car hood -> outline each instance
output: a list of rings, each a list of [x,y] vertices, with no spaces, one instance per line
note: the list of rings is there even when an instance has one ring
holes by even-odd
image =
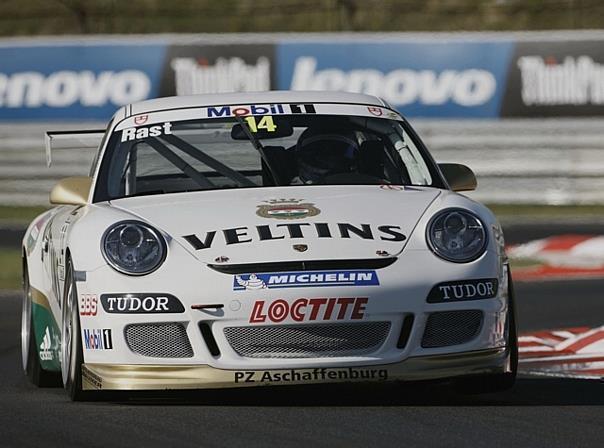
[[[231,264],[315,260],[354,259],[374,259],[395,255],[403,249],[411,233],[428,206],[440,193],[438,189],[422,187],[368,186],[290,186],[285,187],[206,191],[127,198],[112,201],[110,205],[124,210],[155,226],[185,247],[202,262]]]

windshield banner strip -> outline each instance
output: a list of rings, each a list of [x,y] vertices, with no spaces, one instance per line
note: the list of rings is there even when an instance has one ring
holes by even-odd
[[[361,116],[394,120],[403,120],[399,114],[389,109],[377,106],[372,106],[348,104],[290,104],[281,103],[277,104],[222,105],[161,111],[130,117],[121,122],[114,130],[119,131],[123,129],[160,123],[201,119],[221,119],[248,116],[287,115],[297,115],[301,114],[312,115],[328,115]]]

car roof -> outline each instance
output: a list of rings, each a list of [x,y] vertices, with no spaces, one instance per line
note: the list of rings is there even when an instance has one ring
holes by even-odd
[[[148,100],[132,104],[123,108],[123,116],[127,117],[134,115],[164,110],[222,105],[286,103],[328,103],[359,104],[386,107],[391,107],[378,97],[358,93],[317,91],[264,91],[266,92],[225,93],[167,97]]]

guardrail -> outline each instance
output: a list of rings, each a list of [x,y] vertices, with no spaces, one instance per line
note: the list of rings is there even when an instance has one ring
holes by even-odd
[[[479,188],[468,195],[478,200],[493,203],[583,204],[604,204],[604,119],[551,119],[543,120],[524,119],[494,121],[472,120],[441,121],[431,120],[411,120],[413,124],[438,161],[468,164],[477,173]],[[0,204],[13,205],[48,205],[48,194],[54,183],[62,177],[87,174],[94,154],[89,150],[60,150],[53,153],[53,167],[47,168],[45,162],[43,134],[45,130],[78,129],[75,125],[39,124],[0,125]],[[80,128],[103,128],[103,123],[88,123]]]

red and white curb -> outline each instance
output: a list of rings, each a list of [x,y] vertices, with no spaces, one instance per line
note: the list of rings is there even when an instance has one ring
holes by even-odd
[[[604,277],[604,235],[559,235],[507,248],[509,258],[519,260],[527,259],[537,262],[534,266],[516,268],[512,270],[515,280],[544,280],[548,279]]]
[[[604,378],[604,326],[595,328],[581,327],[525,333],[518,338],[519,346],[519,370],[524,373],[561,377],[592,379],[599,379]]]

